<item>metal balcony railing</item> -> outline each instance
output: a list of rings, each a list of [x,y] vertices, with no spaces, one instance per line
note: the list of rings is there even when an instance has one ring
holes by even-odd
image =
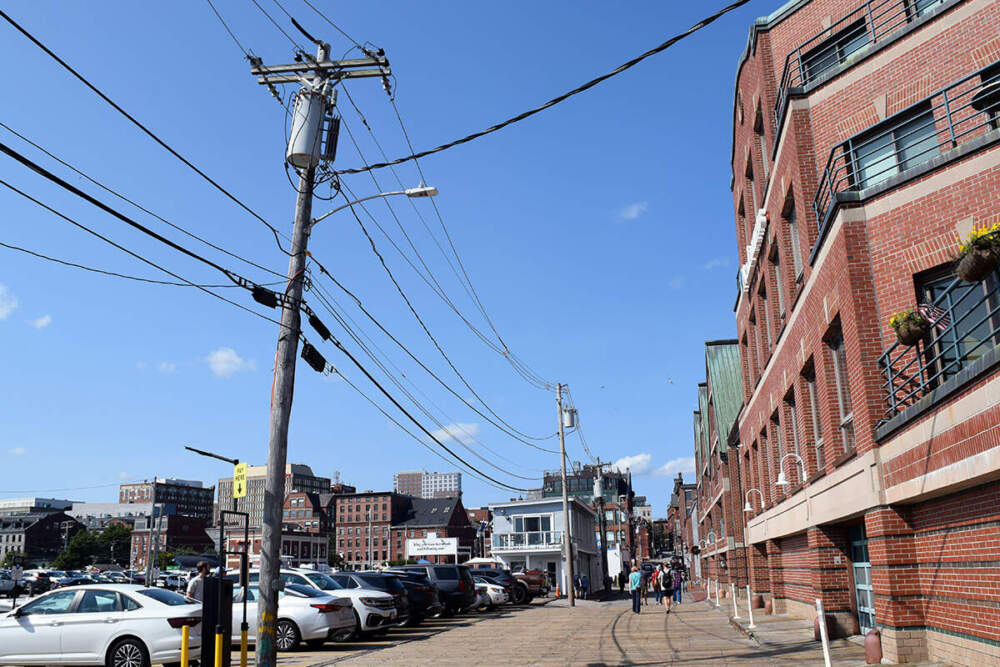
[[[804,86],[819,79],[839,66],[859,57],[874,45],[901,28],[943,4],[945,0],[869,0],[819,33],[804,42],[787,55],[773,111],[776,129],[780,127],[787,106],[790,89]]]
[[[878,364],[882,376],[887,406],[885,420],[890,418],[905,409],[995,347],[1000,345],[1000,271],[995,270],[985,280],[975,283],[967,283],[958,278],[943,286],[932,302],[919,304],[918,308],[931,323],[926,336],[914,346],[906,346],[896,342],[879,357]]]
[[[497,534],[492,535],[492,545],[494,549],[528,550],[542,548],[557,547],[562,545],[562,531],[536,531],[515,533]]]
[[[833,147],[821,176],[813,204],[818,226],[817,248],[821,244],[835,208],[838,193],[865,190],[934,158],[944,150],[949,150],[998,128],[1000,112],[1000,60],[987,67],[966,76],[892,116],[870,129],[856,135]]]

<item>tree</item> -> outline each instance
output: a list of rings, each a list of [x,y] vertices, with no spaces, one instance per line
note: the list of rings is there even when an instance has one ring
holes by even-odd
[[[102,561],[106,558],[110,558],[110,562],[117,564],[129,564],[131,552],[131,528],[123,524],[113,523],[106,526],[97,538],[100,552],[97,556],[97,562]]]
[[[92,564],[97,557],[101,550],[101,546],[96,537],[91,533],[81,530],[70,539],[66,549],[60,552],[53,563],[54,569],[67,570],[78,569]]]
[[[161,570],[166,570],[169,566],[173,565],[173,561],[175,554],[166,550],[162,550],[157,553],[156,566]]]
[[[15,563],[15,559],[26,559],[28,555],[23,552],[17,551],[8,551],[0,564],[0,568],[7,568],[12,567]]]

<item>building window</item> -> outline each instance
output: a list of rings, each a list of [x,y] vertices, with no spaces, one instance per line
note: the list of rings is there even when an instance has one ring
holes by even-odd
[[[762,271],[762,276],[760,289],[758,293],[759,294],[761,306],[763,310],[762,316],[761,327],[764,331],[764,342],[766,342],[766,346],[763,350],[762,358],[766,360],[773,345],[771,330],[772,314],[765,284],[767,281],[766,271]]]
[[[859,51],[868,44],[869,38],[866,22],[863,18],[848,25],[829,38],[800,56],[800,61],[802,80],[803,85],[807,84],[848,60],[850,56]]]
[[[911,0],[912,4],[911,6],[914,17],[915,18],[922,16],[929,12],[936,7],[943,4],[944,0]]]
[[[840,418],[840,430],[843,452],[854,451],[855,443],[852,406],[850,392],[846,353],[843,336],[838,330],[829,340],[828,345],[832,369],[834,375],[838,409]]]
[[[877,127],[873,130],[853,141],[854,180],[857,189],[864,189],[878,184],[899,173],[929,160],[939,153],[934,116],[929,102],[919,106],[914,110]]]
[[[784,295],[785,286],[783,280],[783,275],[781,269],[780,257],[777,243],[774,244],[770,260],[773,266],[779,311],[779,319],[784,317],[786,313],[786,309]]]
[[[1000,128],[1000,103],[997,102],[997,96],[994,94],[989,96],[985,101],[990,106],[984,110],[989,120],[988,125],[990,129],[995,129]],[[996,85],[1000,84],[1000,63],[985,68],[980,74],[981,84],[983,88],[990,84]]]
[[[764,180],[766,181],[769,173],[768,150],[765,134],[763,116],[760,105],[758,105],[754,127],[754,131],[756,135],[762,163]]]
[[[799,233],[799,229],[797,223],[797,216],[793,197],[790,190],[786,204],[786,209],[785,218],[788,229],[796,281],[800,280],[803,274],[803,266]]]

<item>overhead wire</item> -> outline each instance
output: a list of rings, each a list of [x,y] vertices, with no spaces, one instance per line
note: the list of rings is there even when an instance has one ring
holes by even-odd
[[[342,29],[327,16],[308,0],[303,0],[303,2],[315,12],[340,34],[351,42],[352,42],[354,46],[365,52],[365,48],[346,32]]]
[[[163,148],[236,204],[268,228],[274,236],[278,248],[285,254],[290,255],[281,245],[281,236],[288,238],[262,216],[185,157],[118,104],[18,23],[0,8],[0,16],[57,63]]]
[[[146,283],[170,286],[199,287],[215,289],[220,288],[237,288],[241,286],[234,284],[194,284],[186,282],[178,282],[158,280],[101,269],[53,257],[22,247],[0,241],[0,246],[55,263],[99,274]],[[260,283],[261,286],[271,286],[283,283],[283,280],[269,283]]]
[[[297,49],[301,52],[306,53],[305,49],[281,27],[281,26],[259,3],[257,0],[250,0],[257,8],[284,37]]]
[[[485,129],[430,149],[411,154],[400,158],[356,168],[337,170],[337,174],[354,174],[399,164],[444,151],[453,147],[467,143],[535,115],[593,87],[633,67],[648,58],[669,48],[678,42],[715,21],[727,13],[749,2],[749,0],[738,0],[698,22],[685,31],[674,36],[664,42],[614,69],[548,101],[543,104],[509,118]]]
[[[575,413],[576,426],[575,430],[583,448],[588,457],[593,463],[597,463],[597,459],[593,455],[589,447],[583,432],[579,411],[575,403],[575,400],[568,385],[562,385],[570,402],[570,406],[574,409]]]
[[[23,141],[90,182],[112,195],[191,238],[244,263],[279,277],[285,277],[284,275],[267,267],[245,258],[211,242],[170,221],[94,178],[9,126],[0,120],[0,126]]]
[[[403,379],[427,400],[431,406],[441,413],[473,442],[480,445],[490,453],[512,465],[530,470],[534,470],[506,457],[488,446],[463,427],[459,421],[449,417],[441,407],[419,388],[377,343],[350,315],[344,307],[314,279],[312,285],[313,292],[319,301],[357,343],[380,367],[389,378],[393,376],[379,361],[371,350],[372,347],[396,372]],[[406,350],[409,355],[423,368],[427,369],[417,358]],[[451,431],[440,422],[436,422],[439,427],[446,431]],[[407,395],[415,405],[419,404],[411,394]],[[365,338],[370,346],[359,340],[359,336]],[[452,391],[464,404],[469,405],[466,401]],[[425,411],[429,418],[435,419]],[[392,380],[399,386],[397,379]],[[502,431],[505,435],[509,435],[506,431]],[[535,447],[533,443],[525,443]],[[406,390],[400,386],[401,391]],[[473,408],[478,414],[483,415]]]
[[[241,52],[249,59],[250,55],[249,51],[245,48],[235,34],[231,29],[211,0],[206,0],[206,1],[221,24]]]

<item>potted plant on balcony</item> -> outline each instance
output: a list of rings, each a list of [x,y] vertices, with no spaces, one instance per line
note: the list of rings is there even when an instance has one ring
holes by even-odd
[[[908,309],[894,314],[890,320],[890,325],[895,332],[898,340],[900,344],[910,346],[914,345],[926,335],[929,327],[927,320],[915,309]]]
[[[965,241],[960,243],[959,258],[956,270],[958,277],[967,282],[977,282],[983,279],[1000,264],[1000,222],[973,230]]]

